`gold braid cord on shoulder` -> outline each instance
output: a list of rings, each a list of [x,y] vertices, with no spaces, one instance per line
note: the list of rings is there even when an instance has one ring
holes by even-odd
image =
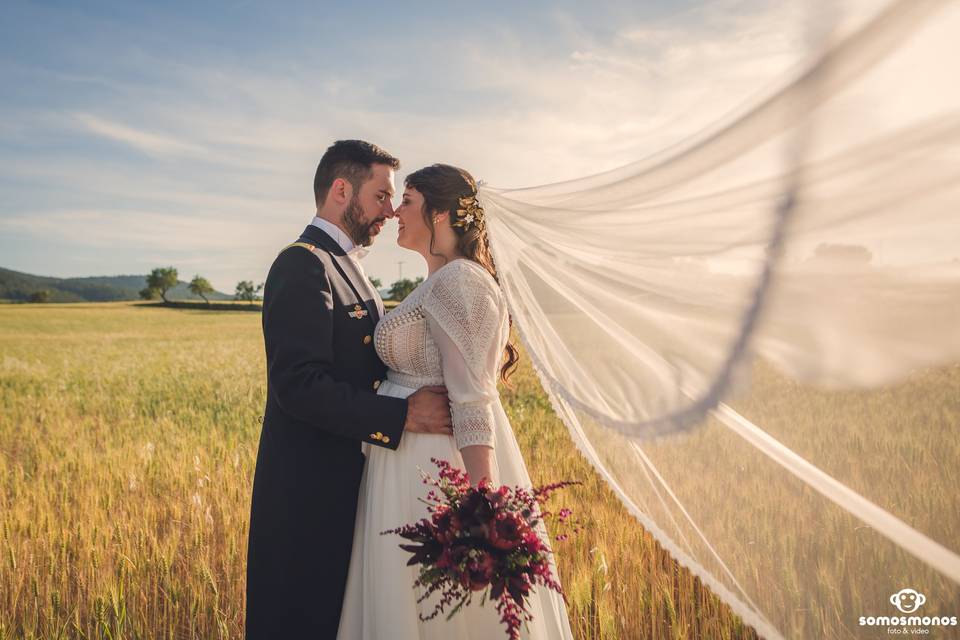
[[[311,244],[303,242],[296,242],[288,245],[282,249],[279,253],[281,253],[293,247],[301,247],[306,249],[311,252],[314,252],[315,246]]]

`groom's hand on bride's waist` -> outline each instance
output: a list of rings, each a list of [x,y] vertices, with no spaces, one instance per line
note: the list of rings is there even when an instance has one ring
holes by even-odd
[[[408,397],[408,407],[404,431],[415,433],[426,433],[452,435],[452,425],[449,400],[445,386],[427,386],[419,389]]]

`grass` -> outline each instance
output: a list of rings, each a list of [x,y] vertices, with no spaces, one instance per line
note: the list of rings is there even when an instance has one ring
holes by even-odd
[[[5,305],[0,308],[0,632],[0,638],[242,638],[244,575],[249,498],[265,391],[260,314],[162,308],[131,303],[61,305]],[[586,531],[556,546],[560,574],[570,601],[570,614],[576,637],[584,639],[755,638],[755,634],[694,576],[679,566],[629,514],[574,447],[525,359],[503,397],[535,483],[572,477],[585,481],[557,497],[586,523]],[[790,435],[777,408],[744,400],[742,408],[761,423],[769,417],[774,427]],[[760,389],[765,393],[782,389],[784,382],[765,374]],[[941,527],[944,536],[957,534],[957,518],[951,515]],[[937,388],[960,388],[960,376],[953,372]],[[819,412],[839,409],[823,398]],[[955,495],[942,500],[947,508],[957,507]],[[838,436],[836,446],[851,445]]]

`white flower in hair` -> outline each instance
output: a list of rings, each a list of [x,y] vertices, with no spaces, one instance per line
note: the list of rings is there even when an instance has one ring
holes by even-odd
[[[458,220],[452,224],[455,226],[462,227],[468,230],[474,222],[479,229],[483,229],[483,209],[474,195],[459,198],[458,201],[461,208],[456,210]]]

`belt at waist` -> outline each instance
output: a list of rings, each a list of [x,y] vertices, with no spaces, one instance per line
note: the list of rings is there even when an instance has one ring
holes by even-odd
[[[442,376],[434,377],[413,375],[388,369],[387,374],[387,380],[402,386],[413,389],[418,389],[424,386],[443,385],[444,383]]]

